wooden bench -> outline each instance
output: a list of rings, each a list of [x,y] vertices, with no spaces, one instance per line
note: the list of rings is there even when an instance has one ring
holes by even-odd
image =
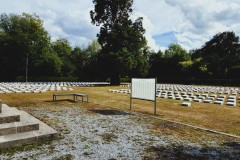
[[[82,97],[82,104],[84,101],[84,97],[86,97],[86,101],[84,102],[88,102],[88,95],[84,94],[76,93],[72,93],[68,94],[53,94],[53,101],[54,101],[58,100],[55,98],[58,96],[72,96],[73,97],[73,101],[78,101],[78,98],[76,97]]]

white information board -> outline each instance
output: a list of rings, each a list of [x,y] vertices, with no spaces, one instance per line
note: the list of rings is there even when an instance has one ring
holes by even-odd
[[[132,98],[142,99],[146,100],[150,100],[155,101],[156,99],[156,79],[143,79],[133,78],[132,80],[131,89],[132,87],[131,94]]]

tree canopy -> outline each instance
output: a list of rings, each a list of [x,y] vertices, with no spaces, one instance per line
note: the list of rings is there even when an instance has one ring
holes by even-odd
[[[217,79],[226,78],[231,78],[235,77],[236,79],[236,75],[233,75],[239,71],[240,71],[240,48],[239,37],[234,34],[236,33],[230,32],[224,32],[222,33],[216,34],[211,40],[205,43],[201,49],[196,50],[194,54],[193,53],[193,57],[197,58],[201,57],[206,65],[208,74],[213,78],[219,78]]]
[[[142,26],[142,17],[138,18],[134,21],[129,17],[132,13],[132,0],[94,0],[95,8],[90,14],[92,19],[92,23],[100,26],[100,32],[95,40],[90,43],[85,48],[77,46],[73,47],[67,39],[60,37],[52,42],[50,36],[43,26],[43,20],[35,14],[30,14],[24,13],[20,15],[10,14],[0,14],[0,81],[7,81],[24,80],[26,67],[27,65],[26,61],[28,56],[29,68],[29,76],[31,81],[35,76],[37,80],[45,80],[49,77],[55,80],[61,77],[66,77],[70,80],[74,79],[82,81],[105,81],[111,78],[112,84],[118,84],[121,78],[127,79],[133,77],[157,77],[159,82],[171,83],[180,83],[187,82],[192,83],[203,82],[217,82],[224,78],[226,83],[233,80],[239,85],[240,74],[240,46],[239,37],[233,32],[223,32],[217,34],[200,48],[187,51],[179,44],[170,44],[166,50],[155,52],[148,47],[144,35],[145,30]]]
[[[145,31],[142,25],[142,18],[140,17],[133,22],[130,18],[130,14],[133,12],[132,5],[134,0],[93,0],[94,6],[95,4],[95,9],[90,12],[92,23],[100,27],[100,32],[97,36],[102,49],[100,58],[105,67],[102,67],[106,74],[105,76],[111,78],[111,84],[119,84],[120,76],[129,76],[135,73],[137,77],[138,76],[142,76],[142,74],[146,73],[148,68],[148,63],[146,55],[143,54],[143,51],[146,46],[146,40],[144,36]]]
[[[42,53],[46,50],[46,48],[50,42],[50,38],[43,26],[43,21],[35,14],[31,15],[26,13],[21,14],[23,15],[10,15],[2,14],[0,17],[0,42],[1,48],[0,55],[5,58],[1,58],[1,72],[13,78],[20,74],[24,73],[24,67],[19,66],[25,66],[26,58],[29,57],[29,64],[31,68],[30,72],[34,73],[36,68],[41,65],[42,61],[44,58]],[[11,76],[9,75],[11,72]]]

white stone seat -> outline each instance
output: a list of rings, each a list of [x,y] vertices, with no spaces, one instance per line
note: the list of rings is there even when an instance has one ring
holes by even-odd
[[[193,99],[197,98],[198,97],[193,95],[191,96],[189,97]]]
[[[226,98],[226,95],[219,95],[218,98]]]
[[[207,99],[212,100],[216,99],[213,97],[208,97]]]
[[[227,102],[235,102],[236,104],[236,99],[227,99]]]
[[[216,98],[218,96],[214,94],[212,94],[208,97],[211,97]]]
[[[184,100],[188,101],[192,101],[192,98],[184,98]]]
[[[180,104],[183,106],[187,106],[187,107],[191,106],[191,103],[189,102],[184,102]]]
[[[204,103],[212,103],[212,100],[208,99],[203,100]]]
[[[203,94],[200,96],[208,97],[208,94]]]
[[[183,100],[183,97],[182,97],[178,96],[180,97],[175,97],[176,100]]]
[[[218,104],[223,105],[224,101],[214,101],[214,104]]]
[[[228,99],[236,99],[236,96],[228,96]]]
[[[194,102],[202,102],[204,100],[200,99],[194,99]]]
[[[202,100],[207,98],[203,96],[199,96],[199,97],[196,98],[198,99],[202,99]]]
[[[175,96],[168,96],[168,99],[175,99]]]
[[[161,95],[160,98],[167,98],[167,95]]]
[[[236,103],[234,102],[227,102],[226,105],[231,106],[236,106]]]
[[[224,98],[217,98],[216,101],[224,101],[226,99]]]

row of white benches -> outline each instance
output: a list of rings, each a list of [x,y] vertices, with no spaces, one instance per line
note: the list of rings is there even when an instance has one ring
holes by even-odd
[[[226,87],[208,86],[204,86],[186,85],[180,85],[162,84],[158,84],[157,86],[157,90],[174,91],[189,92],[206,93],[224,94],[229,94],[236,95],[240,93],[240,89],[236,87]]]
[[[157,84],[157,90],[173,91],[189,92],[206,93],[224,94],[228,94],[235,95],[240,94],[240,88],[236,87],[228,87],[210,86],[203,86],[191,85],[187,85],[169,84]],[[124,85],[129,87],[131,86],[129,83],[128,85]]]
[[[200,102],[207,103],[212,103],[222,105],[237,106],[237,104],[240,99],[240,97],[238,97],[235,95],[223,95],[219,94],[203,93],[184,92],[177,91],[173,92],[174,91],[167,91],[169,92],[158,90],[156,94],[157,97],[162,98],[172,99],[188,101]],[[122,89],[116,90],[110,89],[107,91],[115,93],[125,93],[130,94],[132,90],[128,89]]]
[[[63,90],[65,91],[69,90],[73,90],[72,86],[89,86],[102,85],[106,85],[109,83],[105,82],[26,82],[28,83],[22,82],[0,82],[0,93],[41,93],[49,91],[59,91]]]

